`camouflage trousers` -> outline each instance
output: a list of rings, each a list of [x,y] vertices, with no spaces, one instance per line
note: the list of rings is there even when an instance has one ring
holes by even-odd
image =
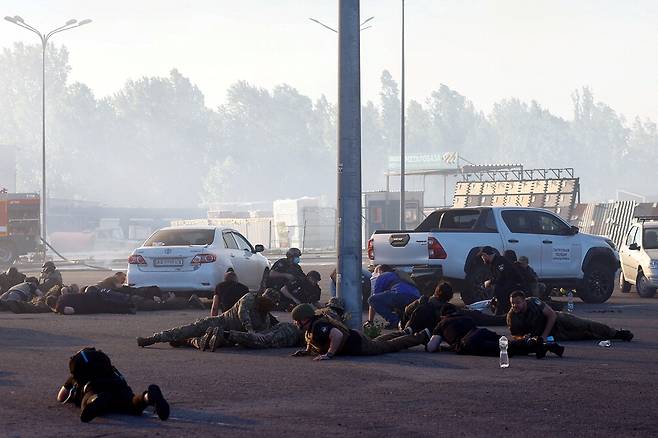
[[[250,333],[230,330],[228,340],[233,343],[243,347],[256,349],[273,348],[279,348],[298,347],[304,345],[304,337],[302,331],[293,323],[280,323],[269,329],[262,332],[254,333]]]
[[[194,338],[203,336],[209,328],[219,328],[220,331],[224,330],[226,323],[225,319],[222,315],[215,317],[209,317],[200,319],[191,324],[180,326],[160,332],[154,334],[155,339],[159,342],[173,342],[182,341],[190,338]]]
[[[410,335],[404,332],[398,331],[391,333],[382,335],[374,339],[371,339],[361,333],[360,332],[361,339],[359,352],[353,355],[376,355],[399,351],[403,349],[407,349],[422,344],[426,339],[425,335],[421,334],[414,334]]]

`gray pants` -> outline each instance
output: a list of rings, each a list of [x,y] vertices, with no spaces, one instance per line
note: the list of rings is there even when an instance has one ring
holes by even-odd
[[[561,312],[557,312],[557,320],[551,334],[559,341],[566,341],[611,339],[615,337],[617,330],[606,325],[598,322],[586,319],[580,318],[570,314]]]

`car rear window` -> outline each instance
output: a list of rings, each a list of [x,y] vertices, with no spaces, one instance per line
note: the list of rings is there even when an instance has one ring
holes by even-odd
[[[481,212],[477,210],[457,210],[455,211],[446,211],[440,220],[439,229],[473,229],[480,216]]]
[[[203,245],[209,245],[213,243],[215,233],[213,229],[171,229],[167,230],[159,230],[146,241],[143,246],[180,246]]]

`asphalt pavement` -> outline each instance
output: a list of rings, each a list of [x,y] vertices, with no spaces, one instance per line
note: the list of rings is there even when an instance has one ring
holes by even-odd
[[[564,358],[550,356],[543,360],[513,357],[509,369],[500,369],[497,358],[460,356],[450,353],[425,353],[421,347],[384,356],[355,358],[341,357],[316,363],[309,358],[288,357],[293,349],[267,350],[225,349],[213,353],[173,348],[164,343],[146,348],[136,347],[135,337],[189,322],[206,315],[205,311],[145,312],[134,315],[82,315],[66,316],[51,314],[17,315],[0,311],[0,436],[188,436],[192,433],[215,436],[279,436],[297,434],[321,436],[533,436],[658,436],[655,409],[658,404],[658,299],[641,299],[635,293],[623,295],[617,291],[605,305],[587,305],[576,300],[575,314],[634,331],[635,339],[629,343],[613,341],[611,349],[598,346],[596,341],[568,342]],[[108,353],[136,392],[144,390],[150,382],[160,385],[172,408],[170,421],[161,422],[148,411],[141,417],[114,415],[83,424],[79,420],[79,411],[71,405],[62,406],[55,401],[56,392],[67,376],[68,357],[82,347],[94,345]],[[108,271],[73,271],[64,273],[65,283],[92,284],[108,275]],[[326,292],[330,264],[305,265],[305,270],[318,269],[324,277],[321,285]],[[278,314],[281,320],[289,320],[289,314]],[[496,327],[500,334],[508,333],[504,328]]]

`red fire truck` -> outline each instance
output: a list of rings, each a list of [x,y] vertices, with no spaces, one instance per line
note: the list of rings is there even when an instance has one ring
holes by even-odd
[[[0,265],[11,264],[17,257],[37,250],[40,246],[40,199],[38,194],[8,193],[0,191]]]

